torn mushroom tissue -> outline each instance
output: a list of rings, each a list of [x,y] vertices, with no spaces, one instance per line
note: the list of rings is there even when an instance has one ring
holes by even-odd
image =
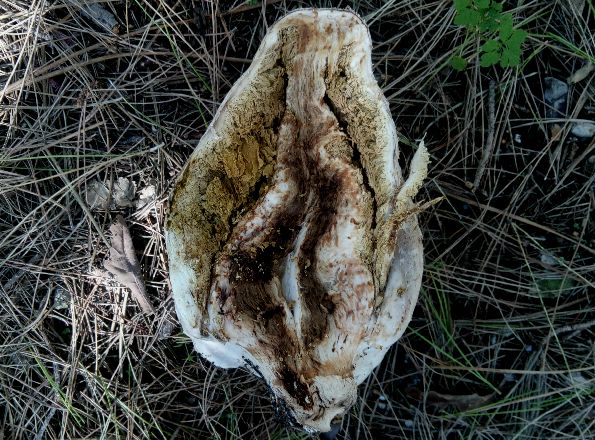
[[[247,361],[263,377],[277,398],[283,400],[295,422],[309,430],[328,431],[332,420],[343,415],[355,401],[357,387],[381,361],[388,348],[400,338],[411,317],[421,284],[424,255],[413,199],[427,173],[428,156],[422,142],[415,154],[409,179],[403,181],[397,160],[398,152],[396,132],[387,103],[373,76],[371,62],[371,42],[366,25],[353,13],[339,10],[307,9],[291,13],[270,28],[251,65],[229,92],[175,185],[165,228],[173,293],[179,320],[200,354],[222,368],[242,367]]]

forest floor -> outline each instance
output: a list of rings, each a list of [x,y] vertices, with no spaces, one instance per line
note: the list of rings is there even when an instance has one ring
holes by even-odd
[[[104,0],[98,3],[69,0],[3,0],[0,11],[0,439],[307,439],[309,435],[278,422],[264,383],[244,370],[220,370],[199,357],[178,325],[171,296],[163,231],[168,195],[174,181],[231,86],[249,64],[269,25],[289,11],[304,6],[351,8],[367,21],[372,36],[374,73],[389,102],[400,138],[402,168],[410,162],[416,141],[423,137],[431,155],[430,174],[417,200],[445,199],[420,215],[425,247],[425,272],[420,298],[408,331],[359,390],[358,402],[345,417],[339,439],[595,439],[595,236],[592,215],[595,205],[595,147],[592,122],[595,114],[595,3],[591,0],[535,0],[506,2],[500,13],[492,0],[399,0],[305,1]],[[130,232],[149,303],[141,307],[129,289],[103,269],[111,241],[110,227],[121,214]],[[480,66],[486,43],[500,45],[508,30],[483,28],[487,10],[512,16],[515,29],[523,31],[522,53],[512,66]]]

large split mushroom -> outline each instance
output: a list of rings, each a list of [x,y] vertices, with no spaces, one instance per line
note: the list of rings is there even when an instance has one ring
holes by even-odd
[[[290,13],[270,28],[249,68],[231,89],[177,181],[172,194],[166,228],[170,275],[177,313],[185,333],[191,337],[197,352],[221,368],[247,366],[264,379],[291,420],[309,431],[327,431],[355,402],[357,388],[403,333],[411,317],[420,288],[423,263],[421,234],[417,221],[418,206],[412,201],[427,173],[428,153],[421,143],[412,161],[409,177],[404,181],[399,167],[396,130],[386,101],[373,76],[371,61],[371,42],[367,27],[355,13],[340,10],[306,9]]]

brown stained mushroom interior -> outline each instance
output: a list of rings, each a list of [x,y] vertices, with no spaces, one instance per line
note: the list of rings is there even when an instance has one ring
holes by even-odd
[[[376,180],[382,159],[375,154],[380,121],[376,115],[377,106],[354,77],[351,45],[342,43],[348,29],[331,26],[319,30],[312,22],[295,20],[279,31],[277,50],[265,54],[257,73],[249,77],[241,94],[229,97],[213,129],[217,132],[202,148],[210,154],[193,155],[174,193],[168,227],[186,238],[183,258],[194,263],[198,276],[196,294],[199,306],[203,306],[203,332],[210,332],[208,306],[218,308],[218,313],[241,328],[248,322],[260,329],[256,337],[280,362],[279,378],[288,392],[306,410],[312,408],[309,388],[313,376],[322,372],[346,377],[351,373],[353,354],[349,349],[348,339],[361,337],[379,289],[373,258],[378,206],[388,203],[392,195]],[[345,362],[320,363],[313,352],[314,346],[328,335],[331,322],[345,352]],[[355,252],[347,261],[326,261],[324,268],[316,258],[321,247],[333,248],[338,240],[354,240]],[[303,309],[298,313],[282,279],[290,257],[296,262],[296,276]],[[354,236],[342,237],[338,223],[353,225]],[[288,313],[297,315],[300,322],[293,328],[288,327]],[[176,196],[181,191],[194,194],[198,201]],[[353,298],[340,298],[349,284]],[[214,336],[224,341],[228,336],[223,328]],[[331,280],[320,278],[320,271],[334,274]],[[345,271],[333,269],[338,263],[345,264]],[[351,26],[360,24],[353,16]]]

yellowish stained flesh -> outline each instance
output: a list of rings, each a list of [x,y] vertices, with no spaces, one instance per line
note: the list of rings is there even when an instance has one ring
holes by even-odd
[[[411,317],[422,279],[423,249],[413,199],[427,173],[428,155],[422,142],[413,161],[409,179],[403,181],[399,166],[396,130],[386,101],[372,74],[370,39],[366,25],[353,13],[339,10],[305,9],[290,14],[270,28],[249,69],[232,88],[184,169],[172,193],[166,231],[172,286],[178,316],[185,332],[193,339],[197,351],[223,369],[247,365],[261,375],[287,410],[288,417],[309,430],[328,431],[332,420],[343,415],[355,401],[357,387],[381,361],[388,348],[401,336]]]

